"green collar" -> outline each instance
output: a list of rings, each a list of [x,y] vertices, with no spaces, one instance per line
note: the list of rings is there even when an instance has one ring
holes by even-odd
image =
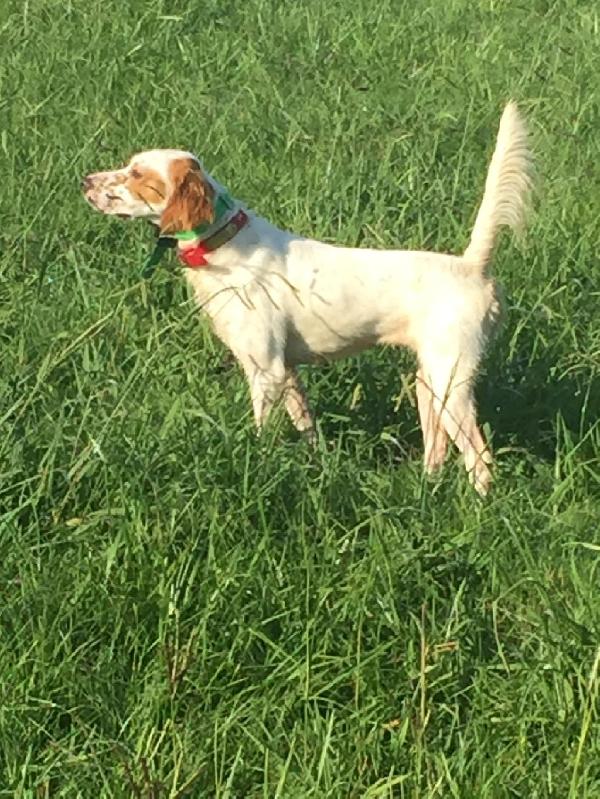
[[[213,223],[207,224],[202,224],[190,230],[173,233],[166,237],[159,236],[153,252],[145,259],[142,270],[141,275],[145,280],[151,277],[159,264],[166,250],[175,246],[175,240],[180,241],[187,241],[199,238],[213,225],[219,221],[226,213],[234,208],[234,202],[225,189],[217,195],[213,205],[214,215]]]

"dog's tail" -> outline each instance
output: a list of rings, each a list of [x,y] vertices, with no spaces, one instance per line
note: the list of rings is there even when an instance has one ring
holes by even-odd
[[[529,195],[532,185],[532,156],[528,147],[527,130],[514,102],[508,102],[501,117],[496,145],[487,174],[484,195],[476,219],[469,244],[464,254],[464,260],[481,274],[485,274],[487,265],[491,259],[499,227],[506,225],[517,231],[523,224],[528,204]]]

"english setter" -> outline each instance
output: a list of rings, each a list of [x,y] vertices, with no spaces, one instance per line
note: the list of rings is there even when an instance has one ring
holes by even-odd
[[[488,334],[499,314],[500,304],[489,266],[500,226],[518,227],[523,220],[531,183],[531,159],[525,126],[514,103],[510,102],[503,113],[481,203],[469,244],[462,255],[414,251],[338,247],[283,231],[234,200],[190,152],[170,149],[141,152],[120,170],[90,174],[82,181],[86,199],[101,212],[128,218],[146,218],[158,227],[160,245],[173,239],[187,279],[200,306],[210,315],[216,334],[236,356],[248,379],[256,425],[260,430],[275,401],[281,397],[296,429],[313,436],[313,421],[295,367],[303,363],[326,362],[378,344],[410,346],[418,358],[416,394],[424,441],[425,471],[432,472],[444,462],[449,437],[460,450],[472,483],[481,495],[487,494],[491,479],[491,455],[477,426],[473,384]]]

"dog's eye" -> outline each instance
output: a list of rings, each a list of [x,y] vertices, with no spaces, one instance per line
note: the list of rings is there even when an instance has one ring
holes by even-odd
[[[156,194],[161,198],[164,199],[164,194],[155,186],[151,184],[147,183],[144,187],[150,190]]]
[[[130,172],[130,176],[135,179],[138,179],[142,177],[142,173],[138,170],[134,168]]]

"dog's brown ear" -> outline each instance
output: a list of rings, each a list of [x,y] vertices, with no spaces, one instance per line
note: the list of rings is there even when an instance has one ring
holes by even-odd
[[[171,164],[170,175],[173,187],[168,203],[162,214],[160,222],[160,231],[163,236],[180,231],[190,230],[203,223],[211,224],[214,220],[214,210],[213,206],[214,190],[204,175],[197,163],[190,159],[178,159]]]

